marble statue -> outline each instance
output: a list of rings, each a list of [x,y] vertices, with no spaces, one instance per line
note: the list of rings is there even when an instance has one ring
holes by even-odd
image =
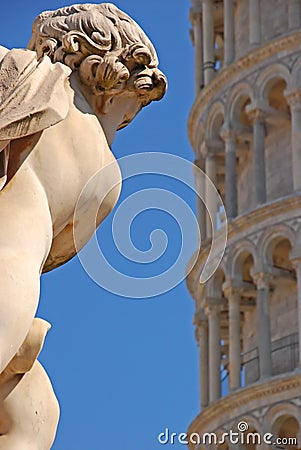
[[[49,380],[37,358],[50,325],[45,321],[35,317],[39,296],[40,274],[63,264],[76,253],[73,237],[73,214],[78,197],[85,184],[97,170],[110,165],[98,189],[108,192],[99,210],[97,225],[109,214],[118,199],[121,183],[119,167],[110,149],[116,131],[128,125],[142,108],[152,101],[161,99],[166,91],[166,77],[159,71],[155,49],[140,27],[128,16],[112,4],[82,4],[42,13],[34,21],[28,49],[8,49],[0,47],[0,295],[0,450],[46,450],[52,447],[58,421],[59,408]],[[86,235],[82,236],[81,245],[85,245],[91,236],[91,227],[87,227]],[[94,199],[87,197],[85,207]]]

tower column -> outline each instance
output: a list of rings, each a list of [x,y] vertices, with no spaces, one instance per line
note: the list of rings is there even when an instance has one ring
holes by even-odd
[[[249,116],[253,122],[253,174],[255,190],[255,196],[257,204],[262,204],[266,202],[266,174],[265,151],[265,115],[262,109],[256,108],[252,109],[252,105],[251,107],[247,109]]]
[[[225,169],[226,167],[225,176],[225,192],[226,210],[229,221],[237,216],[237,186],[236,163],[236,137],[234,131],[229,128],[222,130],[221,136],[225,143]]]
[[[214,23],[213,4],[213,0],[202,0],[203,14],[202,16],[203,20],[203,44],[204,66],[204,82],[206,86],[214,77],[214,68],[215,64],[214,51]]]
[[[301,12],[301,7],[300,0],[289,0],[288,5],[289,28],[292,29],[299,28],[300,26]]]
[[[200,400],[201,410],[207,407],[209,403],[209,371],[208,338],[208,321],[206,316],[203,312],[196,314],[196,337],[199,348],[200,380]]]
[[[299,359],[299,368],[301,365],[301,257],[297,257],[293,256],[291,260],[294,266],[296,271],[297,281],[297,304],[298,324],[298,335],[299,349],[298,353]]]
[[[197,194],[197,215],[200,232],[202,241],[206,240],[206,209],[205,205],[206,187],[205,177],[204,173],[202,169],[202,162],[199,160],[194,160],[194,165],[195,187]]]
[[[221,357],[220,334],[220,307],[217,305],[206,305],[205,312],[208,318],[209,334],[209,402],[212,403],[219,399],[221,395],[221,386],[220,371]]]
[[[260,44],[261,40],[261,23],[260,4],[260,0],[249,0],[249,40],[250,44]]]
[[[228,301],[229,315],[229,378],[230,390],[232,391],[241,387],[241,349],[240,326],[240,306],[241,294],[240,290],[234,287],[231,283],[231,281],[227,281],[224,286],[224,293]]]
[[[224,0],[224,63],[226,67],[233,62],[235,57],[235,36],[234,31],[235,27],[234,20],[234,0]]]
[[[212,150],[209,151],[205,143],[202,154],[205,160],[205,172],[207,176],[205,180],[205,193],[206,207],[208,211],[206,222],[206,236],[208,237],[212,236],[213,232],[216,228],[217,202],[216,192],[212,188],[211,182],[214,183],[216,182],[216,159],[215,155]]]
[[[257,339],[259,355],[259,360],[260,378],[268,377],[272,375],[271,342],[270,320],[269,303],[269,296],[271,275],[262,272],[252,273],[253,280],[257,287]]]
[[[204,84],[203,61],[203,44],[202,21],[202,14],[201,10],[199,11],[192,11],[191,16],[191,20],[193,27],[193,32],[194,54],[194,67],[195,73],[194,71],[195,85],[195,95],[197,95],[202,88]]]
[[[301,91],[297,90],[293,92],[287,93],[286,97],[290,106],[291,114],[291,135],[292,157],[292,166],[293,186],[295,191],[301,189]]]

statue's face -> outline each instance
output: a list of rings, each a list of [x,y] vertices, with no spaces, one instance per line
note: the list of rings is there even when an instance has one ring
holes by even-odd
[[[164,75],[156,68],[151,68],[141,63],[128,68],[131,76],[127,79],[116,84],[116,86],[107,90],[95,89],[95,85],[91,88],[80,83],[81,89],[101,124],[106,135],[109,144],[112,144],[116,131],[122,129],[130,123],[142,108],[144,106],[152,101],[162,97],[166,88],[166,80]]]

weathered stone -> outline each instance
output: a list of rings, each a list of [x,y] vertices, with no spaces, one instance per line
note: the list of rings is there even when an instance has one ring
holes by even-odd
[[[27,50],[8,50],[0,47],[0,283],[0,450],[49,450],[55,435],[59,412],[56,399],[46,374],[36,359],[49,325],[44,321],[34,318],[39,298],[39,280],[41,272],[53,269],[70,259],[90,238],[99,224],[111,211],[120,195],[121,177],[119,167],[110,148],[116,131],[128,125],[142,108],[152,101],[161,99],[165,92],[167,83],[164,75],[159,71],[155,49],[140,27],[127,15],[111,4],[83,4],[46,12],[37,17],[33,25],[33,33]],[[73,236],[73,217],[79,195],[92,176],[106,167],[96,190],[86,197],[83,209],[77,212],[77,217],[84,222],[84,233],[75,247]],[[87,212],[93,203],[103,198],[95,223],[90,223]]]

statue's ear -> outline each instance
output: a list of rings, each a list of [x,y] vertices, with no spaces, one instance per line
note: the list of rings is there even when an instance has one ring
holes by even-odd
[[[103,58],[97,55],[90,55],[84,59],[79,68],[79,75],[82,82],[91,88],[94,92],[99,94],[101,91],[113,89],[120,83],[127,81],[130,77],[130,73],[124,64],[120,62],[116,56],[112,55],[108,55]]]

